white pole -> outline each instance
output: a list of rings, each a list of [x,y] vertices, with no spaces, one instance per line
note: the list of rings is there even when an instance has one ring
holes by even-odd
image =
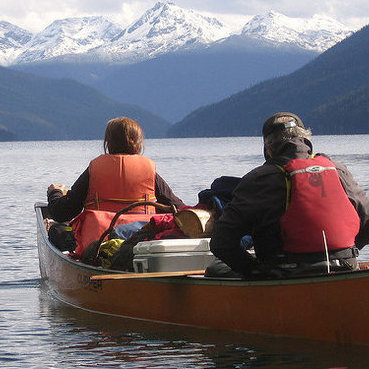
[[[326,237],[324,229],[322,232],[324,244],[325,252],[327,263],[327,271],[329,275],[330,273],[330,264],[328,250]]]

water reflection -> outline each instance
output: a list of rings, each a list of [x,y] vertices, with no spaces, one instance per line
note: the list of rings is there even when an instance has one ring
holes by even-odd
[[[83,311],[63,304],[51,298],[43,287],[40,296],[40,315],[42,319],[47,319],[53,342],[53,357],[63,367],[146,368],[262,368],[268,369],[289,368],[293,369],[302,368],[326,369],[331,368],[350,368],[354,369],[367,368],[369,353],[359,346],[350,347],[297,339],[277,338],[233,332],[229,332],[169,325],[107,316]]]

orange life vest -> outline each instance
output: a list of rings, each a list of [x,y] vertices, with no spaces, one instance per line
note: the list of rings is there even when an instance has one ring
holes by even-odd
[[[89,168],[89,189],[84,206],[85,210],[72,220],[72,226],[77,244],[75,251],[75,257],[81,257],[88,245],[92,242],[99,239],[104,231],[108,228],[116,212],[135,202],[142,201],[156,201],[155,194],[155,185],[156,167],[154,162],[147,158],[140,155],[118,155],[104,154],[91,161]],[[133,209],[129,212],[121,215],[115,224],[124,224],[136,221],[149,221],[153,213],[155,213],[155,208],[148,206],[141,206]]]
[[[126,206],[138,201],[156,201],[155,194],[155,185],[156,167],[154,162],[147,158],[141,155],[117,155],[105,154],[98,157],[91,161],[89,168],[89,188],[84,207],[87,209],[118,211]],[[155,213],[154,207],[136,207],[130,213]]]

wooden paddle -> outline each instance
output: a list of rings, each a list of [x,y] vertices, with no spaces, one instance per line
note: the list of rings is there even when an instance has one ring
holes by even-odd
[[[188,271],[184,271],[162,272],[158,272],[136,273],[132,273],[112,274],[94,275],[89,278],[93,281],[100,280],[114,280],[127,279],[150,278],[175,277],[177,276],[198,275],[203,275],[206,270],[192,270]]]

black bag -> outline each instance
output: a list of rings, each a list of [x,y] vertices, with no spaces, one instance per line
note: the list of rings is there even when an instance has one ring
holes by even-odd
[[[120,249],[112,256],[111,261],[111,269],[114,269],[123,271],[134,272],[133,261],[134,256],[133,249],[137,243],[148,239],[152,239],[155,235],[151,229],[144,227],[138,231],[125,241]]]
[[[76,242],[72,228],[69,224],[54,222],[50,227],[48,233],[49,239],[52,244],[61,251],[66,251],[73,252],[76,247]]]

